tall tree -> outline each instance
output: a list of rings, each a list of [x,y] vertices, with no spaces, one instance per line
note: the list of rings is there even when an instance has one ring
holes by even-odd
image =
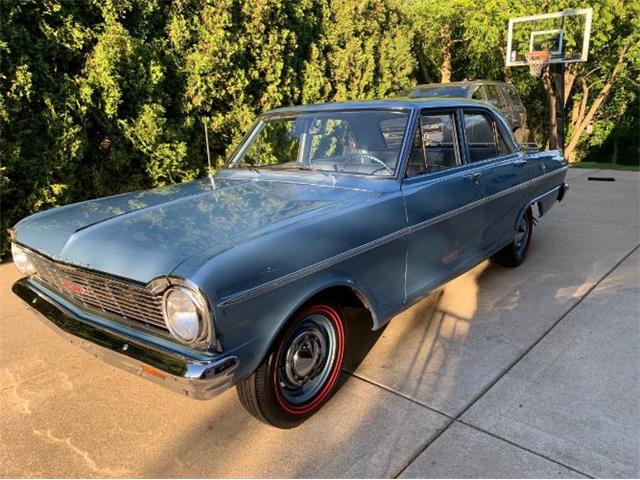
[[[425,79],[438,78],[440,82],[446,83],[452,81],[454,62],[456,57],[455,50],[463,41],[466,15],[474,9],[474,2],[470,0],[452,0],[444,2],[437,0],[413,0],[408,4],[407,9],[415,34],[415,42],[416,56],[419,60],[420,74]]]
[[[581,146],[588,145],[587,131],[600,120],[615,121],[623,116],[626,108],[608,109],[609,118],[605,119],[601,116],[606,110],[607,101],[620,89],[626,89],[628,93],[626,105],[630,104],[637,92],[637,86],[640,81],[640,3],[620,0],[608,0],[594,4],[594,16],[589,61],[585,63],[575,65],[571,70],[571,85],[565,85],[565,105],[571,108],[569,128],[569,140],[564,153],[570,161],[578,160],[578,151]],[[629,88],[630,83],[636,88]]]

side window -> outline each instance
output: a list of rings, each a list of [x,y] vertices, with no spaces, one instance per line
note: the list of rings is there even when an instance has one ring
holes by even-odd
[[[407,176],[436,172],[457,166],[459,157],[455,127],[455,113],[433,114],[427,113],[420,116],[419,125],[415,132],[407,169]]]
[[[464,124],[467,144],[471,163],[494,157],[497,155],[497,149],[493,127],[493,122],[489,116],[484,113],[469,112],[464,114]]]
[[[497,86],[495,85],[486,85],[485,87],[486,89],[489,103],[490,103],[496,107],[501,109],[506,107],[502,97]]]
[[[502,91],[505,96],[515,107],[515,105],[519,105],[522,103],[514,87],[510,85],[507,85],[503,87]]]

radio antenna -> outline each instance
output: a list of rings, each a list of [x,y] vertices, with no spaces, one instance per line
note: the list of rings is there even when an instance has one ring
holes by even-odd
[[[211,162],[209,145],[208,132],[207,124],[206,120],[202,123],[204,123],[205,139],[206,146],[206,150],[208,165],[208,176],[211,182],[212,188],[216,188],[215,187],[212,171],[212,166]]]

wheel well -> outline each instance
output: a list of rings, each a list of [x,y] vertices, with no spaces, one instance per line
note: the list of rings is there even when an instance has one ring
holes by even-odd
[[[336,285],[317,292],[310,297],[295,310],[279,328],[277,333],[270,339],[268,348],[264,354],[261,361],[267,356],[281,335],[283,330],[295,316],[300,311],[312,305],[325,302],[338,303],[341,307],[346,308],[345,315],[348,322],[354,321],[355,324],[361,319],[372,329],[376,329],[376,319],[374,312],[366,298],[356,290],[344,285]]]
[[[371,324],[374,325],[373,311],[366,298],[356,290],[347,286],[340,285],[336,286],[330,287],[315,294],[306,301],[302,308],[305,306],[325,301],[330,301],[338,304],[343,307],[361,310],[367,313],[371,321]]]

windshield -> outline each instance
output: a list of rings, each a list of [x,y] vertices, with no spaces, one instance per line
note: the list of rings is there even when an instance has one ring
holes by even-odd
[[[432,97],[447,97],[466,98],[469,86],[438,86],[436,87],[424,87],[405,91],[406,95],[413,98]]]
[[[266,118],[259,122],[256,129],[229,164],[233,168],[314,170],[323,172],[383,176],[394,176],[409,118],[409,111],[375,110],[358,110],[356,111],[336,111],[316,113],[305,112],[285,117]]]

